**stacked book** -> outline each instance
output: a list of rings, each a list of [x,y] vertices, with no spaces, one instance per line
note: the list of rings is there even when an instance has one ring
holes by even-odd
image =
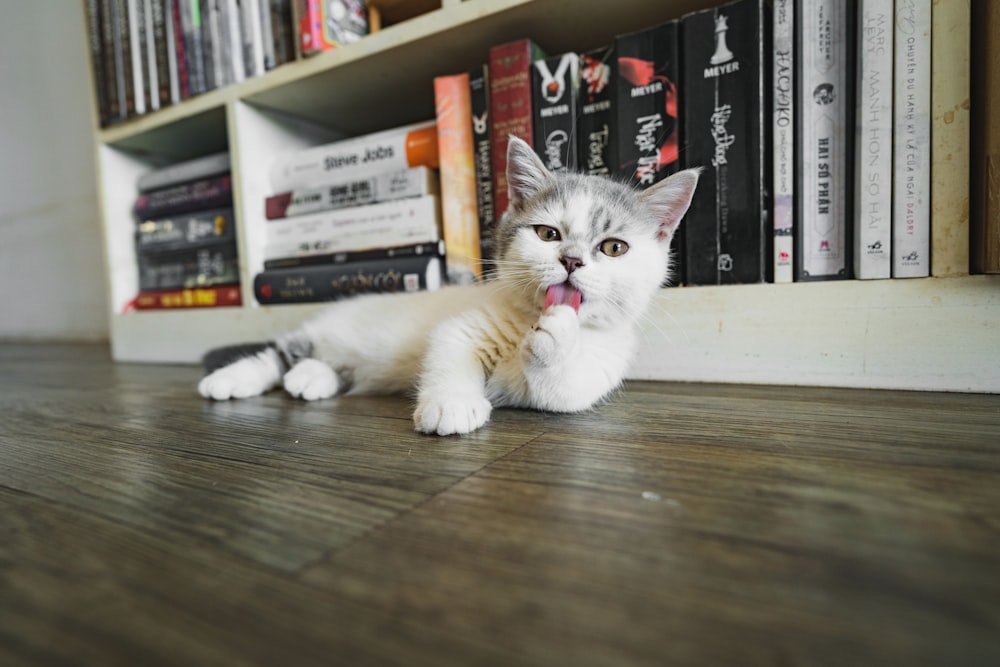
[[[274,193],[264,201],[264,269],[254,277],[254,294],[260,304],[292,303],[334,300],[355,294],[438,289],[444,281],[444,243],[442,238],[438,178],[438,132],[432,120],[277,156],[270,169],[270,181]]]
[[[145,173],[138,181],[139,194],[133,208],[136,222],[135,239],[139,288],[134,304],[138,310],[241,305],[239,272],[229,155],[223,152],[175,164]]]

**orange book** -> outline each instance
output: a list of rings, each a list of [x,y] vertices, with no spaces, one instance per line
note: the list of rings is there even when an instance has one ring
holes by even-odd
[[[443,236],[446,248],[448,282],[452,284],[465,284],[481,280],[482,274],[476,175],[472,129],[469,77],[467,73],[437,77],[434,81],[440,172]]]

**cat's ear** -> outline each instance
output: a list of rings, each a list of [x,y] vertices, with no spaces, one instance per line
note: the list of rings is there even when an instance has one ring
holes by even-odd
[[[510,134],[508,142],[507,155],[507,176],[509,207],[514,210],[521,207],[525,200],[536,194],[546,186],[552,176],[530,146],[524,141]]]
[[[693,168],[676,173],[645,190],[640,195],[652,212],[658,225],[657,238],[662,241],[667,241],[672,237],[684,215],[690,206],[699,178],[701,168]]]

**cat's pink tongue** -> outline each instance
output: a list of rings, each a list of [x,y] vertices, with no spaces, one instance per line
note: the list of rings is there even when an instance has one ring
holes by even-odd
[[[569,305],[578,313],[582,300],[582,296],[581,292],[568,282],[550,286],[547,290],[545,306],[546,311],[551,305]]]

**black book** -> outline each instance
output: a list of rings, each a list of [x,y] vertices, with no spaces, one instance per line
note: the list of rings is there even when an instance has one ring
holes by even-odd
[[[578,164],[581,171],[591,175],[611,175],[615,162],[613,152],[615,147],[613,141],[614,124],[613,109],[613,80],[614,50],[613,46],[593,50],[580,56],[580,83],[578,101],[578,126],[577,130]]]
[[[494,242],[496,224],[495,220],[491,149],[491,140],[489,116],[489,73],[487,64],[471,69],[469,74],[473,145],[477,200],[477,207],[479,219],[481,254],[484,270],[491,270],[495,253]]]
[[[575,53],[567,53],[535,61],[532,68],[533,147],[547,168],[554,172],[576,171],[577,163],[576,129],[577,109],[577,93],[579,77],[579,56]]]
[[[140,220],[136,229],[136,243],[137,251],[144,254],[171,251],[192,249],[209,243],[214,244],[225,242],[235,243],[235,227],[232,208],[200,211],[152,220]]]
[[[765,0],[738,0],[719,7],[690,14],[683,18],[683,38],[685,46],[684,86],[685,164],[704,168],[691,205],[685,217],[686,280],[689,284],[706,285],[762,282],[768,280],[772,267],[770,248],[773,236],[768,223],[767,176],[770,172],[770,137],[769,34]]]
[[[443,263],[438,255],[418,255],[407,257],[265,270],[254,277],[254,291],[257,301],[262,304],[315,302],[335,300],[361,294],[399,292],[410,292],[438,289],[443,283]]]
[[[138,253],[137,262],[140,291],[189,288],[239,283],[240,278],[236,244],[231,241],[167,252]]]

